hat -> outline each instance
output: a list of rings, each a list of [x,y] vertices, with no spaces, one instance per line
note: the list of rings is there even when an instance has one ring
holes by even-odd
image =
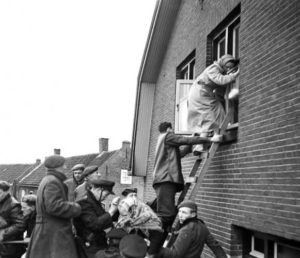
[[[10,189],[10,185],[7,181],[1,180],[0,183],[0,189],[6,192],[7,191]]]
[[[123,190],[121,194],[126,197],[129,193],[137,193],[137,188],[125,188],[127,189]]]
[[[98,177],[99,178],[95,178],[90,181],[90,184],[94,186],[96,188],[103,188],[105,190],[109,191],[110,194],[115,194],[112,190],[114,185],[116,184],[112,181],[101,179]]]
[[[85,165],[83,164],[77,164],[73,166],[71,170],[74,171],[75,171],[79,170],[84,171],[85,167]]]
[[[123,237],[121,241],[120,240],[119,249],[121,254],[129,257],[136,258],[144,257],[146,255],[147,251],[147,245],[144,239],[140,236],[136,234],[130,234],[128,235]]]
[[[49,169],[53,169],[63,166],[65,162],[65,158],[59,155],[51,155],[53,156],[46,157],[44,162],[44,166]]]
[[[120,228],[117,229],[116,228],[112,229],[112,230],[108,232],[106,236],[111,239],[121,239],[128,234],[126,231]]]
[[[95,172],[98,170],[98,167],[94,165],[93,166],[89,166],[85,168],[83,173],[82,176],[83,178],[86,177]]]
[[[196,203],[190,200],[186,200],[186,201],[181,202],[178,207],[178,209],[183,208],[181,207],[186,207],[191,209],[192,211],[197,212],[197,207]]]

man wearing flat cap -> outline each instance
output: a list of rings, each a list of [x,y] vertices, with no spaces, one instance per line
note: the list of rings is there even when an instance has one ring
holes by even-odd
[[[136,234],[131,234],[122,238],[122,239],[119,246],[120,252],[122,258],[144,258],[147,252],[147,245],[144,239],[140,236]]]
[[[75,189],[74,194],[75,201],[78,201],[86,196],[87,192],[87,190],[91,188],[91,183],[90,185],[91,180],[92,180],[99,177],[100,175],[98,172],[98,166],[94,165],[93,165],[85,168],[81,176],[83,181],[83,183],[81,184]]]
[[[70,201],[74,201],[75,199],[74,195],[75,196],[74,192],[77,187],[83,183],[84,179],[82,176],[85,166],[84,164],[76,164],[76,165],[72,167],[72,178],[67,179],[65,182],[68,188],[68,200]]]
[[[89,258],[93,257],[100,257],[103,253],[107,246],[107,241],[106,234],[104,230],[112,227],[112,219],[113,215],[117,212],[117,208],[120,198],[118,197],[114,198],[112,202],[108,211],[105,211],[105,209],[102,205],[102,203],[110,194],[114,194],[113,189],[115,182],[99,178],[93,178],[90,182],[91,188],[87,190],[86,196],[82,199],[78,201],[82,209],[82,213],[79,217],[74,219],[74,223],[77,233],[83,244],[86,253]]]
[[[80,205],[76,203],[68,201],[67,188],[63,182],[67,179],[64,173],[64,168],[65,158],[58,155],[54,155],[46,158],[44,162],[44,165],[47,170],[46,176],[42,180],[38,188],[36,206],[36,224],[32,233],[26,256],[28,258],[76,258],[78,257],[72,231],[71,219],[80,215],[81,211]]]
[[[203,250],[205,243],[211,249],[217,258],[227,258],[226,254],[223,249],[220,245],[211,234],[206,226],[203,221],[197,218],[197,207],[196,203],[190,200],[186,200],[181,203],[178,207],[179,209],[178,216],[180,224],[178,225],[180,226],[177,237],[175,241],[170,248],[162,248],[159,253],[159,258],[175,258],[179,257],[186,258],[199,258]]]

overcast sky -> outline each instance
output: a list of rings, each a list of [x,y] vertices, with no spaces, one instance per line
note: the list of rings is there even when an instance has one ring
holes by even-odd
[[[120,149],[123,140],[131,140],[137,80],[138,73],[155,6],[156,0],[25,0],[0,0],[0,90],[1,94],[0,109],[0,164],[19,163],[34,163],[37,158],[44,159],[45,156],[53,154],[53,148],[60,148],[62,155],[66,157],[98,152],[98,139],[102,137],[109,138],[109,150]]]

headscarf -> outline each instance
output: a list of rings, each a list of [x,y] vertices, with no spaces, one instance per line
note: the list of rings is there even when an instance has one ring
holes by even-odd
[[[223,55],[223,56],[219,58],[218,62],[219,64],[222,68],[222,69],[226,70],[225,67],[226,63],[231,62],[236,63],[234,64],[238,64],[239,63],[239,59],[234,58],[233,56],[229,54],[227,54]]]

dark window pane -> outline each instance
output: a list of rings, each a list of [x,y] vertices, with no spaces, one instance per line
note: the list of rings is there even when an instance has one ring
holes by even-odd
[[[264,240],[262,239],[260,239],[256,237],[254,239],[254,250],[256,251],[260,251],[258,252],[264,253]]]
[[[300,249],[297,248],[284,245],[278,244],[277,249],[277,258],[299,258],[300,256]]]

